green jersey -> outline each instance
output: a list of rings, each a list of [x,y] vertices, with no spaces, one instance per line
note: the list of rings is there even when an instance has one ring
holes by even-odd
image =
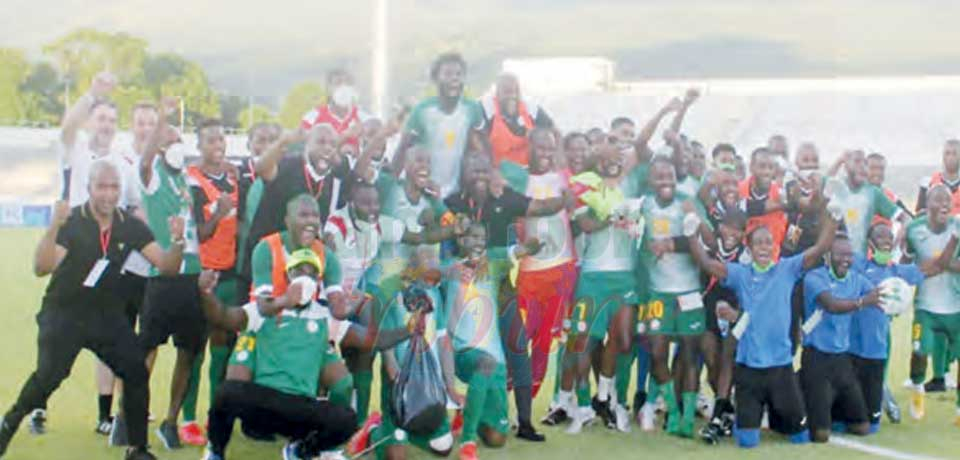
[[[612,225],[608,225],[602,229],[585,234],[581,261],[582,271],[587,272],[616,271],[633,271],[636,261],[635,240],[626,229]],[[637,167],[628,176],[623,178],[619,184],[616,193],[621,194],[624,202],[616,207],[627,205],[626,201],[632,201],[643,195],[640,187],[645,181],[640,177],[646,175],[646,168]],[[587,206],[581,206],[575,211],[574,216],[578,216],[581,212],[594,212]],[[605,194],[605,186],[601,185],[599,189],[600,193]]]
[[[276,318],[268,318],[261,315],[256,303],[251,302],[242,307],[247,315],[247,332],[256,334],[254,382],[285,393],[310,397],[316,397],[321,369],[326,359],[317,359],[328,354],[335,355],[336,351],[329,343],[329,333],[327,324],[328,310],[314,301],[308,306],[298,310],[285,309]],[[236,360],[245,361],[246,357],[238,355]],[[248,352],[240,350],[240,354]]]
[[[646,248],[655,240],[670,239],[683,236],[683,223],[686,213],[683,208],[683,203],[690,200],[688,196],[677,191],[672,201],[665,205],[660,205],[654,195],[648,195],[643,205],[644,228],[642,258],[649,274],[650,289],[662,293],[683,293],[700,289],[700,272],[689,252],[667,252],[658,259]],[[706,221],[705,213],[701,205],[696,203],[697,211],[702,220]]]
[[[960,297],[955,285],[957,276],[949,271],[935,276],[926,278],[919,286],[915,299],[915,307],[919,310],[923,310],[939,314],[945,314],[960,313]],[[908,254],[913,257],[915,263],[919,264],[939,257],[951,238],[952,233],[948,228],[939,233],[935,233],[929,228],[927,216],[922,216],[911,221],[907,228],[906,240]]]
[[[441,110],[439,97],[430,97],[421,102],[411,111],[405,127],[405,132],[415,137],[418,144],[430,151],[431,161],[431,179],[441,187],[441,195],[445,196],[456,188],[459,176],[461,159],[467,148],[471,132],[482,128],[484,124],[482,109],[479,103],[473,100],[461,98],[453,112],[447,113]]]
[[[498,311],[497,307],[498,291],[497,281],[501,279],[495,271],[495,263],[488,264],[490,272],[478,279],[463,280],[459,262],[451,267],[445,280],[445,307],[448,317],[448,330],[452,335],[453,348],[456,353],[474,349],[484,352],[500,363],[505,363],[498,324]]]
[[[846,181],[842,181],[843,186],[834,199],[842,205],[844,224],[855,253],[865,256],[868,244],[867,236],[873,217],[878,214],[891,219],[897,212],[898,208],[884,193],[881,189],[871,184],[864,184],[855,190],[851,189]]]
[[[254,295],[272,295],[274,290],[273,267],[273,259],[269,243],[265,240],[261,240],[255,247],[251,256],[252,284]],[[341,290],[342,276],[340,264],[335,252],[330,247],[325,247],[324,258],[324,268],[322,277],[324,292],[331,292]],[[285,230],[280,233],[283,245],[285,256],[299,248],[294,245],[287,231]]]
[[[201,270],[199,255],[199,242],[196,224],[193,218],[191,197],[185,175],[181,172],[172,172],[159,155],[153,161],[151,180],[142,190],[142,202],[147,219],[147,223],[157,242],[164,250],[168,250],[171,245],[169,222],[170,217],[179,216],[183,218],[185,244],[180,274],[198,274]],[[159,271],[155,267],[150,271],[153,276],[159,275]]]
[[[402,222],[407,230],[413,233],[422,233],[425,229],[421,224],[421,215],[428,210],[432,210],[439,217],[438,209],[442,208],[442,203],[434,197],[423,194],[416,202],[411,201],[405,190],[406,181],[386,172],[382,171],[377,179],[376,185],[379,193],[381,206],[380,215],[389,216]],[[390,247],[381,247],[380,252],[381,259],[397,255],[405,263],[418,250],[427,250],[439,258],[440,246],[438,242],[434,244],[414,245],[401,244]]]

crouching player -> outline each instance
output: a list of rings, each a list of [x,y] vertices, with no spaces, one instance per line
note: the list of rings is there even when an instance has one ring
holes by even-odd
[[[690,253],[705,272],[718,279],[722,286],[732,289],[736,294],[741,310],[736,316],[737,325],[732,332],[738,340],[735,361],[734,380],[736,387],[736,421],[735,436],[739,445],[748,448],[758,446],[760,439],[760,427],[764,404],[770,408],[771,428],[790,437],[791,442],[802,443],[810,441],[802,395],[792,366],[793,358],[790,332],[791,294],[794,285],[806,269],[816,266],[832,243],[838,222],[825,215],[817,243],[800,254],[775,261],[773,255],[775,246],[773,236],[765,226],[759,226],[747,235],[747,243],[753,258],[751,265],[733,262],[724,262],[710,258],[691,234]],[[696,226],[685,223],[685,233],[694,234]],[[697,220],[691,212],[685,220]]]

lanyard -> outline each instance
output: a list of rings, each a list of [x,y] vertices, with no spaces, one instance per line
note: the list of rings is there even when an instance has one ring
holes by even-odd
[[[310,193],[315,199],[319,199],[321,192],[322,194],[325,177],[321,178],[316,185],[316,190],[314,190],[314,182],[311,175],[309,174],[306,163],[304,165],[303,172],[306,185]]]
[[[100,242],[100,246],[102,251],[103,258],[106,259],[107,257],[107,253],[112,232],[112,228],[108,228],[108,229],[101,231],[99,235]]]

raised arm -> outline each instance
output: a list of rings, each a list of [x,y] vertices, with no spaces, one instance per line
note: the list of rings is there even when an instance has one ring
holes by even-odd
[[[265,181],[268,182],[272,181],[277,175],[279,162],[284,156],[287,149],[290,145],[304,141],[307,136],[307,132],[301,128],[284,132],[274,143],[270,145],[264,153],[255,160],[254,167],[255,173]]]
[[[169,97],[165,97],[161,102],[157,124],[147,141],[139,163],[139,172],[140,178],[144,187],[148,186],[152,180],[154,159],[162,150],[177,140],[179,134],[168,123],[167,118],[169,114],[173,113],[179,103],[176,98]]]
[[[70,107],[65,114],[61,126],[61,140],[66,148],[68,155],[75,143],[77,133],[89,117],[92,108],[97,101],[106,97],[112,91],[116,84],[116,78],[110,73],[105,71],[99,73],[95,76],[87,93],[77,99],[73,106]]]
[[[54,205],[53,214],[50,225],[39,242],[35,251],[33,264],[34,274],[38,277],[46,276],[54,271],[59,265],[67,254],[67,249],[57,243],[58,235],[60,230],[66,222],[69,216],[70,210],[68,203],[64,201],[59,201]]]
[[[199,289],[201,296],[201,303],[204,314],[209,324],[214,326],[220,329],[237,332],[245,330],[247,326],[248,318],[246,313],[243,308],[228,308],[224,307],[214,293],[218,278],[217,272],[212,270],[205,270],[200,274],[198,282]]]
[[[649,142],[654,135],[659,125],[667,114],[680,110],[683,104],[679,98],[672,98],[669,102],[658,111],[643,127],[639,133],[635,143],[635,148],[638,155],[642,152],[649,150]]]
[[[686,114],[691,105],[699,98],[700,94],[698,90],[694,88],[689,88],[684,97],[682,104],[671,123],[670,129],[676,133],[681,133],[680,129]]]
[[[817,266],[820,262],[822,257],[830,248],[834,240],[837,229],[839,225],[839,220],[834,218],[832,213],[825,211],[821,211],[820,224],[820,232],[817,240],[815,244],[803,252],[803,265],[804,269],[809,269]]]
[[[400,131],[402,124],[402,119],[394,117],[382,126],[382,127],[364,147],[354,167],[354,169],[359,177],[372,181],[372,171],[368,171],[373,160],[374,152],[378,152],[382,151],[388,139]]]

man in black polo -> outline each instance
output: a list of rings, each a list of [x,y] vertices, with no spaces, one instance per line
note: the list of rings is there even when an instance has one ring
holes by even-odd
[[[183,246],[183,220],[172,219],[170,225],[171,238],[176,242],[168,252],[162,250],[145,224],[140,220],[117,208],[121,187],[121,179],[116,167],[105,161],[97,161],[89,168],[89,200],[71,210],[65,202],[56,203],[51,224],[38,245],[34,261],[34,271],[37,276],[52,274],[37,319],[39,329],[37,369],[24,385],[16,402],[0,421],[0,458],[25,415],[35,408],[43,406],[54,391],[68,375],[81,349],[89,349],[125,382],[123,404],[131,447],[126,452],[126,460],[151,460],[155,458],[147,449],[147,424],[148,382],[144,353],[124,312],[126,299],[122,293],[125,282],[124,271],[144,271],[149,263],[166,273],[176,273],[181,262]]]

